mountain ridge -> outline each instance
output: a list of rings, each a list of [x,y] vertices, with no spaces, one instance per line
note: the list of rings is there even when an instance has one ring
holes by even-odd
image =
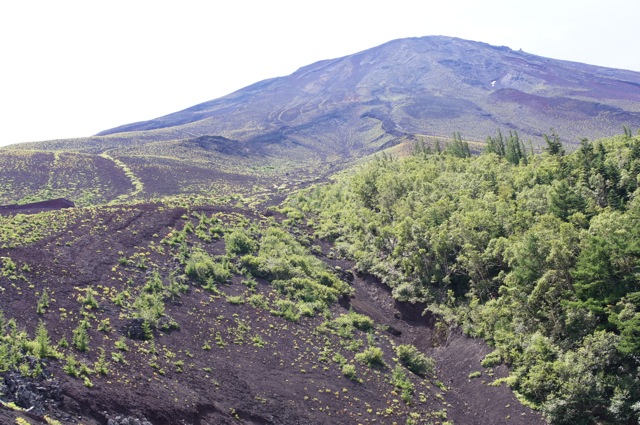
[[[296,87],[298,94],[314,94],[323,89],[333,100],[338,96],[356,101],[363,96],[364,81],[371,69],[381,60],[387,64],[382,67],[393,67],[396,72],[399,65],[408,64],[410,72],[399,75],[409,89],[420,79],[429,79],[434,62],[451,70],[462,84],[490,91],[508,88],[525,93],[531,91],[532,78],[549,86],[532,92],[543,96],[551,89],[557,90],[556,83],[566,84],[565,97],[596,99],[621,110],[619,101],[640,99],[640,74],[632,71],[618,70],[575,62],[552,59],[500,46],[448,37],[436,36],[393,40],[371,49],[338,58],[323,60],[301,67],[289,76],[264,80],[222,97],[198,104],[186,109],[151,120],[134,123],[102,131],[99,135],[179,126],[218,116],[218,111],[224,110],[235,102],[273,90],[285,85]],[[478,54],[486,51],[497,52],[505,62],[501,64],[495,57],[484,68],[478,67],[477,58],[470,57],[473,63],[464,60],[464,53]],[[637,114],[640,110],[636,107],[624,118],[632,125],[638,122]],[[578,83],[585,76],[594,80],[595,87],[589,87],[589,92]],[[326,82],[328,71],[334,78],[325,85],[309,83],[310,76]],[[509,61],[512,66],[519,65],[520,76],[510,72]],[[431,96],[416,103],[416,107],[427,101],[438,103]],[[417,84],[420,89],[438,90],[437,84],[432,87]],[[453,110],[461,110],[463,105],[454,102]],[[453,55],[448,59],[435,56],[448,53]],[[474,135],[471,139],[482,140],[485,135]],[[409,51],[415,54],[397,56],[403,51]],[[379,101],[374,95],[364,101]],[[330,71],[338,66],[343,74]],[[288,111],[283,105],[279,105],[281,113]],[[395,56],[395,61],[385,60],[390,55]],[[385,79],[375,80],[372,83],[381,84]],[[411,64],[419,60],[418,68]],[[414,95],[419,98],[424,94],[419,92]],[[542,132],[538,130],[534,136],[541,136]],[[361,72],[354,77],[355,68]],[[633,89],[633,93],[627,92],[629,86]],[[301,88],[300,82],[308,82]],[[411,75],[415,79],[411,85]],[[496,129],[501,124],[496,122]],[[531,71],[525,73],[526,67]]]

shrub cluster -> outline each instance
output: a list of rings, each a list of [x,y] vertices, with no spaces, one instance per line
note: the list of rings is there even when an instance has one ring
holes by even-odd
[[[435,367],[435,363],[433,360],[422,353],[413,345],[408,344],[406,345],[399,345],[396,349],[396,353],[401,363],[408,369],[415,374],[424,377],[429,374],[433,374]]]
[[[496,346],[497,354],[485,359],[486,366],[502,360],[514,366],[508,382],[532,404],[540,406],[554,423],[632,423],[640,420],[640,380],[635,379],[640,363],[640,288],[637,277],[640,273],[640,137],[626,130],[624,135],[594,142],[584,140],[576,151],[567,155],[557,135],[547,136],[545,152],[533,155],[514,133],[489,138],[486,153],[472,158],[459,136],[451,147],[443,150],[423,146],[412,156],[399,160],[385,156],[362,165],[356,172],[341,176],[334,183],[305,190],[289,201],[288,208],[307,212],[308,222],[314,222],[316,236],[334,239],[339,252],[355,260],[359,270],[375,274],[392,287],[396,299],[426,302],[431,309],[460,324],[469,335],[482,337]],[[407,347],[402,351],[407,366],[422,374],[431,367],[415,360]]]

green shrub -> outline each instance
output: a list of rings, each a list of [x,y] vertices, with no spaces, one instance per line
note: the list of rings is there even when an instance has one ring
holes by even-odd
[[[245,268],[254,276],[265,278],[268,276],[264,272],[263,268],[263,264],[266,262],[264,258],[251,255],[245,255],[241,257],[239,262],[240,266]]]
[[[248,287],[250,291],[255,292],[257,285],[257,281],[251,276],[247,276],[242,282],[244,285]]]
[[[355,355],[355,359],[371,367],[384,367],[385,363],[383,359],[383,352],[380,348],[376,347],[370,347],[362,352]]]
[[[86,291],[84,298],[83,296],[82,298],[82,302],[84,306],[88,309],[94,309],[98,307],[98,303],[95,297],[95,294],[92,288],[88,287],[87,286]]]
[[[293,310],[289,308],[290,319],[300,314],[311,316],[320,311],[324,311],[341,296],[351,292],[350,286],[339,279],[327,269],[326,264],[309,253],[308,249],[301,244],[291,234],[277,227],[270,227],[264,232],[257,255],[245,255],[239,259],[239,267],[245,269],[253,276],[260,277],[271,281],[280,294],[286,297],[290,301],[298,304],[297,314],[292,314]]]
[[[372,329],[374,323],[372,319],[365,315],[357,313],[351,310],[346,314],[339,316],[333,320],[325,323],[326,327],[333,330],[338,335],[344,338],[352,338],[356,329],[358,329],[366,332]]]
[[[492,367],[498,365],[502,362],[501,356],[499,350],[494,350],[494,351],[486,355],[482,361],[481,362],[481,366],[485,367],[486,368]]]
[[[109,373],[108,362],[106,358],[105,350],[101,347],[99,349],[100,353],[98,359],[94,364],[94,371],[99,374],[105,376]]]
[[[55,351],[51,345],[51,342],[46,328],[44,322],[40,321],[38,326],[36,330],[36,336],[35,340],[36,346],[35,354],[40,358],[43,359],[47,357]]]
[[[126,364],[128,364],[123,353],[121,352],[112,352],[111,355],[112,360],[117,363]]]
[[[253,307],[265,309],[268,307],[267,299],[261,294],[253,294],[247,298],[247,300]]]
[[[204,284],[224,283],[232,276],[226,264],[217,262],[205,252],[201,251],[194,251],[186,262],[185,269],[185,273],[190,277],[195,279]]]
[[[120,337],[120,339],[114,343],[114,346],[118,349],[122,351],[129,351],[129,347],[127,345],[125,337]]]
[[[57,345],[61,348],[68,348],[69,346],[68,342],[65,336],[62,336],[60,340],[59,340]]]
[[[363,314],[357,313],[351,309],[347,314],[342,315],[335,319],[335,321],[338,325],[348,327],[352,327],[366,332],[372,329],[374,324],[373,320],[369,317]]]
[[[49,299],[48,290],[45,288],[42,293],[37,303],[37,308],[36,310],[37,314],[44,314],[44,313],[49,306]]]
[[[319,301],[327,305],[334,303],[340,294],[332,288],[319,284],[316,280],[306,277],[299,277],[295,276],[288,279],[278,280],[272,282],[275,288],[283,295],[287,296],[287,298],[294,299],[306,302],[314,302]]]
[[[146,320],[144,320],[141,325],[142,333],[143,331],[144,340],[152,340],[154,336],[153,332],[153,328],[150,322]]]
[[[101,332],[108,333],[112,330],[109,318],[105,318],[98,323],[97,330]]]
[[[3,275],[7,277],[10,277],[15,273],[16,269],[16,263],[9,257],[0,257],[0,261],[2,262]]]
[[[176,277],[174,273],[171,273],[169,277],[169,284],[167,289],[171,297],[178,298],[182,294],[186,293],[189,289],[188,285],[184,283],[185,278],[184,275],[178,276]]]
[[[314,317],[316,313],[322,311],[326,308],[324,304],[320,302],[316,301],[317,302],[302,302],[298,303],[298,310],[302,316],[310,317]]]
[[[133,315],[134,317],[143,319],[145,323],[149,323],[153,326],[157,326],[158,320],[165,314],[165,305],[161,294],[156,293],[152,294],[143,291],[135,300],[132,306],[134,310]]]
[[[79,365],[79,363],[72,354],[69,354],[66,358],[66,362],[64,366],[63,367],[64,372],[71,376],[76,378],[80,376]]]
[[[164,288],[162,278],[160,274],[157,269],[154,269],[149,278],[145,284],[143,290],[150,293],[162,293]]]
[[[89,327],[89,323],[85,320],[82,320],[79,324],[73,331],[72,343],[74,347],[80,351],[88,351],[89,341],[90,338],[88,334],[87,329]]]
[[[226,264],[218,263],[214,263],[213,266],[209,269],[209,273],[214,283],[224,283],[230,279],[231,279],[231,273],[228,268]]]
[[[256,245],[252,238],[247,235],[247,230],[240,228],[233,231],[225,236],[226,252],[228,256],[232,256],[236,254],[246,254],[251,252],[256,249]]]
[[[392,384],[396,387],[401,389],[401,397],[405,403],[409,403],[412,399],[414,392],[414,387],[413,383],[409,380],[403,370],[400,366],[396,366],[392,374]]]
[[[430,358],[421,353],[415,346],[407,344],[409,345],[399,345],[396,349],[396,353],[401,363],[408,369],[415,374],[423,377],[434,372],[435,366],[435,362]]]
[[[350,379],[355,381],[357,380],[356,371],[355,365],[351,364],[344,364],[342,367],[342,372],[344,376]]]
[[[352,311],[349,314],[355,327],[360,330],[366,332],[372,329],[374,324],[373,320],[369,317],[363,314],[356,313]]]
[[[280,299],[275,302],[276,310],[272,310],[272,313],[283,318],[292,322],[297,322],[300,318],[300,313],[298,310],[296,303],[289,300],[284,299]]]
[[[239,295],[235,296],[228,295],[226,298],[227,302],[228,302],[234,305],[240,305],[245,303],[245,299],[244,299],[243,295]]]
[[[295,274],[294,268],[290,260],[284,257],[267,255],[252,256],[252,255],[241,256],[240,265],[250,271],[252,275],[270,280],[286,280],[292,278]]]

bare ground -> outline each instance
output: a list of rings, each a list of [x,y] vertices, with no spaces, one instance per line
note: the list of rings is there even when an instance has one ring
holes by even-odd
[[[0,309],[33,336],[38,320],[45,320],[52,341],[69,340],[83,315],[90,321],[90,351],[83,353],[72,350],[79,360],[93,366],[103,348],[110,362],[107,376],[91,375],[91,387],[62,371],[64,361],[48,360],[46,368],[53,376],[47,382],[60,390],[63,398],[55,401],[50,393],[43,393],[44,403],[40,413],[16,411],[3,405],[0,409],[0,423],[15,423],[15,417],[22,417],[31,423],[45,423],[45,415],[64,424],[119,424],[134,418],[154,424],[353,424],[360,423],[405,424],[413,413],[417,423],[496,424],[527,424],[544,423],[539,414],[521,405],[507,388],[486,385],[507,372],[505,368],[495,368],[493,377],[467,378],[470,373],[482,369],[479,362],[490,349],[481,341],[468,338],[456,331],[437,329],[435,317],[422,315],[423,307],[394,302],[388,290],[371,276],[353,276],[354,296],[332,307],[333,318],[351,309],[369,316],[377,323],[376,333],[369,336],[358,330],[352,341],[318,331],[323,317],[303,318],[295,324],[246,303],[237,305],[228,301],[229,296],[248,295],[242,276],[236,275],[215,295],[191,283],[189,291],[178,299],[166,302],[166,316],[179,324],[179,330],[155,331],[153,342],[123,338],[131,321],[128,311],[112,302],[114,294],[140,287],[155,268],[164,276],[182,270],[173,257],[176,253],[159,242],[168,234],[181,227],[196,214],[216,215],[226,222],[242,217],[265,220],[258,212],[223,206],[198,207],[194,209],[170,208],[155,203],[142,205],[74,210],[62,230],[27,246],[0,250],[0,256],[9,256],[18,266],[18,280],[0,276]],[[411,403],[402,402],[398,389],[390,383],[395,344],[412,343],[436,360],[436,375],[427,379],[409,376],[416,388]],[[373,370],[353,360],[355,353],[373,342],[383,349],[387,366]],[[339,353],[356,366],[359,381],[347,379],[331,356]],[[88,286],[95,289],[98,309],[86,309],[79,300]],[[44,288],[48,288],[52,303],[44,314],[36,314],[37,301]],[[260,280],[255,292],[270,300],[276,295],[268,282]],[[215,240],[205,246],[211,256],[224,253],[224,241]],[[331,266],[347,270],[351,264],[322,257]],[[123,265],[120,258],[144,259],[145,268],[133,263]],[[117,350],[114,343],[122,338],[127,343],[128,351]],[[96,330],[107,318],[111,327],[106,333]],[[112,353],[121,353],[126,364],[111,359]],[[3,401],[15,401],[5,393]]]

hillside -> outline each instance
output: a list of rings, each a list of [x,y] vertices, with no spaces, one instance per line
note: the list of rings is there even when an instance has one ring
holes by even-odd
[[[377,147],[372,141],[386,142],[402,136],[422,135],[447,137],[459,130],[467,140],[481,140],[498,129],[518,131],[523,138],[541,142],[543,134],[553,128],[573,144],[583,137],[592,139],[615,134],[625,125],[640,126],[640,73],[550,59],[507,48],[447,37],[425,37],[397,40],[346,57],[318,62],[301,68],[290,76],[263,81],[227,96],[149,121],[131,124],[104,131],[100,135],[156,130],[142,137],[164,138],[163,132],[168,132],[171,139],[181,132],[218,135],[248,143],[299,142],[307,146],[326,147],[342,156]],[[338,129],[345,126],[351,127],[347,134],[341,134]]]
[[[472,157],[452,144],[439,154],[423,144],[405,159],[382,156],[334,178],[332,182],[293,193],[280,207],[278,196],[230,201],[226,198],[167,198],[163,202],[126,204],[0,216],[0,411],[1,423],[64,424],[208,424],[383,423],[430,424],[634,424],[638,418],[638,327],[640,312],[638,301],[638,184],[640,137],[626,136],[585,144],[569,156],[551,142],[547,153],[522,156],[516,164],[510,155],[492,152]]]
[[[306,218],[318,236],[335,242],[335,251],[355,262],[356,271],[372,274],[390,286],[395,300],[426,304],[429,314],[437,314],[450,326],[460,326],[466,334],[484,339],[496,349],[481,361],[485,368],[505,363],[512,367],[508,378],[493,382],[507,384],[530,405],[538,407],[553,424],[636,424],[640,418],[640,245],[640,205],[639,200],[640,136],[627,135],[595,142],[585,142],[570,156],[551,139],[545,154],[516,158],[508,152],[517,150],[510,138],[505,147],[495,140],[482,155],[470,157],[467,150],[450,146],[440,154],[420,145],[414,155],[403,160],[383,156],[337,178],[333,184],[304,190],[290,199],[287,207]]]
[[[0,424],[162,425],[247,424],[540,424],[631,425],[640,422],[640,137],[631,130],[640,127],[640,74],[544,58],[500,47],[446,37],[396,40],[363,52],[302,67],[290,76],[263,81],[219,99],[146,122],[129,124],[86,138],[12,145],[0,152]]]
[[[605,68],[545,58],[507,48],[447,37],[425,37],[397,40],[346,57],[323,61],[303,67],[289,76],[262,81],[231,94],[154,120],[130,124],[104,131],[93,137],[13,145],[1,151],[0,156],[8,150],[51,151],[101,156],[119,161],[116,165],[137,178],[143,189],[134,193],[139,199],[184,193],[220,194],[241,191],[261,191],[285,184],[289,186],[328,174],[389,147],[421,140],[430,142],[449,139],[454,132],[460,132],[464,140],[480,142],[500,129],[504,132],[517,131],[522,139],[540,148],[544,135],[556,131],[570,149],[585,137],[591,140],[616,134],[624,127],[640,128],[640,73]],[[112,182],[103,179],[75,196],[102,201],[133,194],[127,183],[110,193],[95,187]],[[36,196],[48,188],[43,183],[31,182],[31,192],[8,190],[14,201],[22,201],[16,194]],[[48,167],[46,162],[40,164],[45,174]]]
[[[434,327],[434,317],[422,318],[420,307],[394,301],[385,286],[367,274],[352,274],[349,261],[337,259],[328,244],[311,236],[280,213],[252,211],[248,206],[135,204],[122,206],[70,209],[27,216],[0,217],[0,239],[2,258],[0,312],[0,374],[4,377],[3,404],[0,410],[1,423],[14,423],[13,418],[25,417],[28,423],[119,424],[136,419],[156,424],[433,423],[541,423],[538,414],[520,405],[508,388],[484,386],[485,381],[506,375],[505,367],[493,368],[484,379],[470,379],[468,374],[480,370],[479,360],[490,351],[483,343]]]

